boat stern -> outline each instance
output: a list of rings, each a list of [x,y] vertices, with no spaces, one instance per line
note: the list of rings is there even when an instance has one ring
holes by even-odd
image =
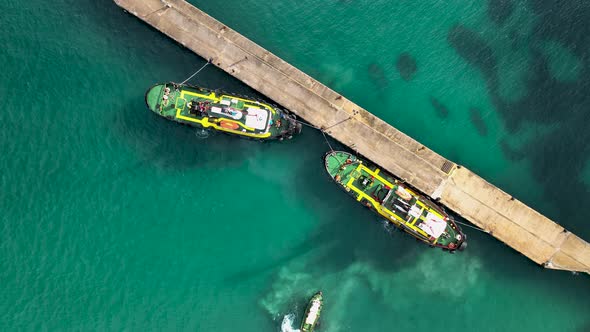
[[[284,128],[282,132],[279,136],[279,139],[291,139],[295,135],[300,134],[302,130],[302,125],[297,119],[295,115],[290,113],[285,110],[281,110],[282,114],[281,117],[285,120],[286,124],[283,128]]]
[[[457,250],[462,251],[466,249],[467,247],[467,235],[459,231],[457,245]]]
[[[294,114],[290,114],[288,115],[289,121],[289,130],[292,136],[293,135],[300,134],[302,130],[302,123],[297,120],[295,115]]]
[[[461,229],[455,222],[452,217],[447,217],[448,219],[447,234],[450,234],[450,237],[444,245],[443,248],[453,252],[457,250],[462,251],[467,247],[467,236],[463,233]]]

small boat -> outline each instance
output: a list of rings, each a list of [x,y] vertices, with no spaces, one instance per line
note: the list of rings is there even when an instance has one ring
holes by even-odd
[[[312,332],[318,323],[320,316],[321,311],[323,304],[323,300],[322,293],[323,292],[319,291],[314,294],[310,300],[306,309],[304,318],[301,324],[300,332]]]
[[[153,85],[146,93],[145,98],[148,109],[157,114],[173,121],[192,126],[220,131],[226,133],[260,140],[285,139],[290,139],[296,134],[301,133],[302,124],[296,120],[296,116],[276,106],[272,106],[266,102],[190,85],[171,83]]]
[[[333,180],[353,198],[404,231],[433,247],[438,247],[452,252],[466,248],[466,236],[452,218],[445,212],[443,208],[418,193],[402,181],[383,171],[366,161],[347,152],[339,151],[333,151],[326,154],[324,160],[326,170]]]

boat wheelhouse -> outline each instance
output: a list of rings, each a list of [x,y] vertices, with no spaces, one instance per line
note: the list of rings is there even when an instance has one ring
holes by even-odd
[[[301,132],[302,126],[296,119],[295,115],[266,102],[194,86],[172,83],[153,85],[146,93],[145,100],[148,108],[155,113],[170,120],[196,127],[216,130],[231,134],[262,140],[278,139],[279,140],[288,139]]]
[[[347,152],[339,151],[333,151],[326,154],[324,160],[326,170],[335,182],[339,184],[347,193],[358,201],[401,229],[418,239],[432,246],[439,247],[450,251],[461,250],[466,247],[466,237],[452,218],[439,206],[410,188],[407,184],[363,160]]]
[[[303,332],[312,332],[318,323],[319,321],[321,311],[323,304],[323,296],[321,291],[319,291],[313,295],[308,304],[303,321],[302,320],[300,331]]]

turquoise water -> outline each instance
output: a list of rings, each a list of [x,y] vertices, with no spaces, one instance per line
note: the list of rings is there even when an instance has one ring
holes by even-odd
[[[2,229],[0,244],[0,328],[5,331],[31,330],[72,331],[86,330],[139,331],[288,331],[285,315],[297,321],[311,293],[321,288],[327,298],[320,331],[431,331],[435,329],[478,331],[590,331],[590,288],[587,276],[542,269],[493,238],[466,228],[471,244],[466,252],[450,255],[419,244],[352,203],[322,173],[320,158],[328,148],[320,133],[308,130],[291,142],[263,144],[216,135],[200,139],[195,130],[164,121],[144,110],[144,90],[155,82],[184,79],[205,62],[107,1],[7,1],[1,4],[0,96],[6,105],[1,113],[0,210]],[[447,157],[461,163],[586,239],[590,238],[588,195],[590,186],[589,115],[589,5],[573,0],[552,6],[540,1],[439,1],[401,2],[380,0],[281,1],[227,0],[222,3],[192,0],[194,4]],[[249,95],[257,93],[211,66],[193,82]],[[404,79],[395,63],[404,51],[415,60],[417,70]]]

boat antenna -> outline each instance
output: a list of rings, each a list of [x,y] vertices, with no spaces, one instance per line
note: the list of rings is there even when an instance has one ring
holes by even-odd
[[[184,84],[195,76],[201,71],[208,65],[212,62],[212,61],[211,57],[207,62],[206,64],[205,64],[198,70],[185,80],[181,83],[180,83],[181,85]]]

